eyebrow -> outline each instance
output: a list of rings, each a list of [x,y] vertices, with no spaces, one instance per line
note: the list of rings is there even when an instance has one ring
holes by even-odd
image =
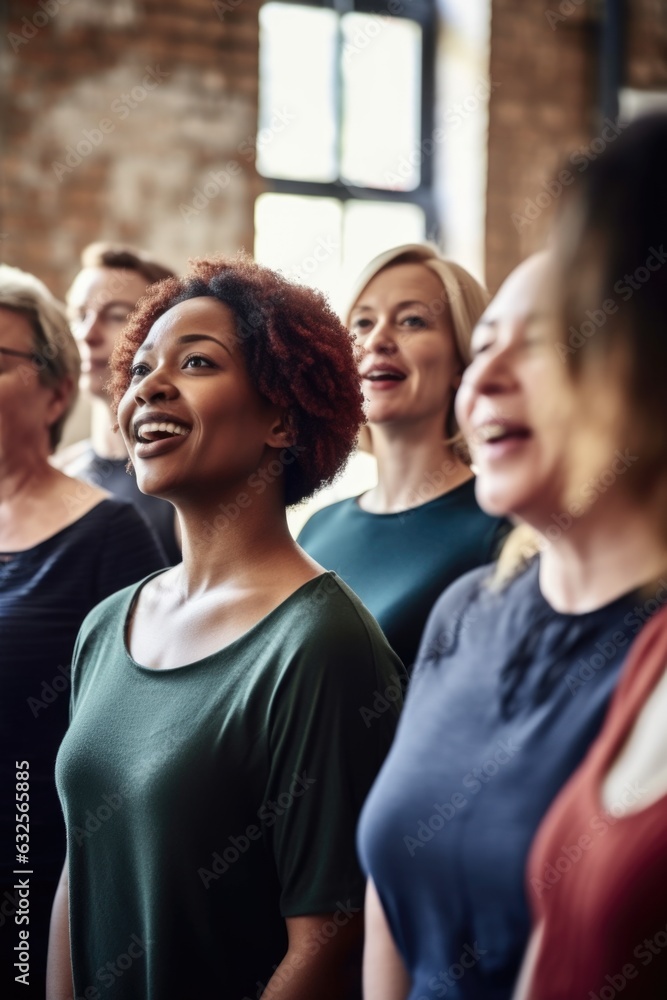
[[[428,309],[429,305],[424,301],[414,299],[416,300],[407,300],[397,303],[393,308],[399,309],[415,305],[422,306]],[[368,305],[355,305],[351,311],[374,311],[375,307]]]
[[[132,310],[137,304],[122,300],[110,300],[109,302],[103,303],[97,311],[99,312],[109,308],[121,306]],[[67,306],[70,311],[84,311],[91,307],[86,302],[75,304],[68,301]]]
[[[222,348],[233,358],[231,350],[223,343],[216,338],[209,335],[201,334],[187,334],[178,338],[177,343],[180,345],[198,342],[204,340],[213,342]],[[136,353],[138,353],[152,350],[155,347],[154,342],[149,341],[145,341],[138,349]]]

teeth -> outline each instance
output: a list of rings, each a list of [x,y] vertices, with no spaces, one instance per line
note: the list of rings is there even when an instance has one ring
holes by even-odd
[[[477,430],[477,434],[482,441],[494,440],[507,434],[507,427],[499,424],[489,424],[481,426]]]
[[[184,436],[188,434],[189,430],[181,425],[178,425],[172,422],[153,422],[143,424],[137,429],[136,434],[138,440],[142,440],[147,434],[154,433],[168,433],[172,435],[180,435]]]

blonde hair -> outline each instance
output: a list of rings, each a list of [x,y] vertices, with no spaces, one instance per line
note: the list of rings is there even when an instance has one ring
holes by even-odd
[[[406,244],[383,252],[371,260],[359,275],[350,290],[345,307],[341,312],[344,323],[349,326],[350,315],[361,294],[373,278],[384,269],[404,264],[422,264],[434,273],[442,283],[445,293],[442,305],[448,309],[451,317],[454,340],[459,356],[464,367],[470,363],[470,344],[474,327],[490,301],[490,294],[466,269],[452,261],[444,258],[436,247],[430,244]],[[448,445],[463,446],[463,440],[456,425],[452,406],[447,422]],[[358,446],[363,450],[372,452],[369,429],[364,425],[360,430]]]
[[[49,429],[51,450],[55,449],[61,438],[64,425],[74,406],[77,397],[80,368],[80,357],[76,342],[70,330],[64,307],[37,277],[18,268],[1,263],[0,268],[0,307],[12,310],[24,316],[32,327],[34,339],[34,355],[31,372],[45,385],[52,387],[61,387],[68,379],[72,384],[68,403],[63,413]]]

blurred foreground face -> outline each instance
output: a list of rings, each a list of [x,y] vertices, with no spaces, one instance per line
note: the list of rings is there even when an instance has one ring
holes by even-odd
[[[481,318],[472,337],[472,363],[466,371],[456,401],[457,420],[469,444],[477,473],[476,491],[479,504],[490,514],[519,516],[539,528],[553,523],[551,517],[565,509],[572,443],[576,430],[574,389],[556,351],[549,259],[545,253],[529,258],[510,275]]]
[[[122,268],[90,267],[82,270],[74,280],[67,297],[68,314],[72,331],[78,343],[82,361],[80,387],[95,396],[107,399],[105,385],[109,377],[108,363],[117,338],[133,308],[148,288],[146,279],[136,271]]]
[[[558,325],[553,263],[545,252],[528,259],[510,275],[481,318],[472,337],[472,363],[466,371],[456,401],[456,416],[470,447],[477,474],[476,491],[479,504],[492,515],[516,515],[543,532],[555,524],[562,528],[587,512],[593,504],[625,503],[628,480],[622,477],[638,458],[625,447],[624,414],[628,411],[619,367],[595,362],[588,344],[581,349],[590,352],[585,373],[575,383],[558,349],[562,333]]]

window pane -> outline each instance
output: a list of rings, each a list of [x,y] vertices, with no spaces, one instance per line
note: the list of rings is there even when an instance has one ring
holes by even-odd
[[[257,199],[255,207],[255,257],[259,262],[282,272],[291,280],[320,289],[331,297],[337,294],[341,265],[341,245],[342,205],[336,199],[274,194],[264,194]]]
[[[260,67],[259,128],[257,138],[257,168],[260,173],[272,177],[316,181],[333,181],[338,175],[336,140],[336,112],[337,72],[336,61],[337,15],[331,10],[268,2],[260,10]]]
[[[342,17],[343,44],[342,61],[343,89],[342,178],[350,184],[393,190],[414,190],[420,183],[419,163],[421,72],[421,27],[411,20],[354,13]]]
[[[407,243],[419,243],[425,240],[425,217],[422,209],[416,205],[381,202],[353,201],[346,205],[344,216],[343,241],[343,252],[346,280],[353,283],[355,277],[374,256],[388,249]]]

